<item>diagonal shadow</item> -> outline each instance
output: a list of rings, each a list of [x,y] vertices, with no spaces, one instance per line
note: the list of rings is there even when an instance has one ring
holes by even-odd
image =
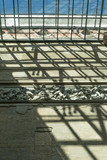
[[[65,119],[61,114],[55,106],[54,109],[61,119],[66,125],[74,135],[77,139],[79,144],[80,144],[84,147],[87,152],[91,157],[93,160],[97,160],[97,158],[96,158],[94,154],[93,156],[93,154],[89,149],[87,146],[81,139],[71,126],[67,123]],[[77,106],[76,105],[76,107],[77,107]]]
[[[60,82],[62,83],[66,81],[73,82],[75,82],[76,79],[79,84],[79,80],[83,79],[85,80],[86,79],[92,82],[95,80],[93,78],[97,79],[101,78],[106,80],[107,76],[105,71],[106,69],[107,68],[101,65],[106,63],[102,59],[102,63],[98,63],[96,61],[92,62],[91,59],[96,59],[90,56],[92,51],[89,51],[84,48],[82,47],[84,46],[92,46],[89,43],[85,44],[74,43],[70,45],[69,43],[63,43],[53,44],[49,43],[39,44],[34,43],[26,44],[17,43],[17,45],[3,43],[3,46],[0,47],[4,48],[3,47],[7,49],[6,54],[12,54],[10,55],[14,58],[14,62],[13,60],[5,60],[5,64],[8,65],[8,63],[11,64],[18,64],[19,66],[15,72],[17,72],[20,70],[26,73],[26,74],[30,80],[34,80],[34,82],[36,82],[42,79],[46,80],[48,79],[52,81],[53,83]],[[90,55],[89,61],[81,56],[82,55],[77,53],[78,49],[76,50],[72,49],[72,45],[74,47],[78,47],[80,52],[82,51],[86,54]],[[18,60],[20,59],[16,58],[15,54],[21,54],[25,53],[29,60],[25,59],[24,59]],[[33,45],[34,49],[37,45],[37,49],[29,51],[24,47],[31,47],[31,49]],[[49,53],[57,55],[60,58],[52,58],[49,54]],[[46,51],[40,47],[50,47],[49,51]],[[38,57],[39,52],[45,59],[42,58],[40,61]],[[50,74],[54,71],[57,71],[57,75]],[[88,70],[93,73],[88,75],[88,71],[86,73],[86,70]],[[69,57],[67,57],[65,52],[69,52]],[[60,50],[59,51],[58,47],[63,47],[64,49]],[[32,67],[29,65],[36,65],[36,67]],[[93,66],[94,63],[98,65],[98,68],[97,66]],[[24,67],[24,64],[27,64],[28,67]],[[33,58],[31,54],[30,53],[35,54]],[[13,47],[12,52],[10,48],[10,47]],[[45,67],[45,64],[49,66],[50,67]],[[5,52],[1,51],[2,55]],[[12,67],[10,69],[15,69],[16,68]],[[7,68],[9,71],[9,66]],[[20,47],[21,51],[19,49]],[[41,74],[38,73],[42,72],[41,73]],[[49,74],[48,72],[49,69]],[[73,73],[74,70],[74,75]]]
[[[99,107],[97,105],[96,110],[99,122],[101,129],[101,133],[104,141],[107,141],[107,135],[104,123],[102,117],[102,111],[101,113],[100,104]]]
[[[104,132],[103,131],[99,131],[97,127],[96,128],[95,124],[93,124],[91,120],[86,116],[88,115],[84,115],[86,114],[77,106],[76,105],[76,109],[84,118],[90,125],[98,134],[102,139],[104,142],[105,140],[105,132],[104,125],[101,123],[103,123],[101,119],[101,115],[99,118],[100,120],[99,121],[101,126],[101,130],[103,126]],[[99,112],[100,111],[97,111],[98,113],[97,113],[99,117]],[[99,107],[97,106],[98,107],[94,106],[95,108]],[[97,109],[97,110],[98,110],[99,109]]]
[[[51,137],[52,141],[53,144],[54,142],[54,146],[53,146],[55,150],[55,153],[59,156],[57,157],[58,156],[54,156],[60,160],[69,160],[67,156],[58,144],[57,140],[56,140],[51,132],[48,132],[50,137]],[[34,109],[36,114],[36,118],[38,122],[37,121],[38,126],[37,124],[36,128],[42,128],[40,129],[44,128],[47,128],[47,126],[45,122],[41,117],[38,112],[36,106]],[[53,156],[55,154],[50,155]],[[53,147],[51,146],[50,146],[51,148]],[[50,158],[54,159],[52,157]],[[34,147],[35,149],[35,144]],[[46,133],[45,131],[44,133]],[[46,138],[45,136],[44,138]],[[46,147],[45,145],[44,147]],[[48,158],[47,156],[46,158]]]

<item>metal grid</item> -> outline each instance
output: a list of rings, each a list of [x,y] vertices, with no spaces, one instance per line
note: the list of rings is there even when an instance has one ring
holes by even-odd
[[[50,0],[50,4],[47,4],[48,0],[42,0],[37,2],[41,4],[40,5],[36,3],[35,4],[33,0],[27,0],[25,4],[24,5],[22,1],[20,5],[20,0],[8,0],[12,2],[11,6],[11,10],[10,11],[6,9],[7,5],[6,0],[1,0],[0,17],[0,41],[30,41],[28,40],[35,41],[76,41],[95,41],[102,40],[103,36],[103,34],[107,28],[107,16],[104,11],[104,9],[106,9],[107,4],[105,0],[96,0],[94,5],[95,7],[95,11],[91,12],[90,8],[92,4],[91,5],[91,0],[83,0],[79,3],[77,3],[77,0],[66,0],[66,6],[64,7],[63,5],[63,1],[59,0]],[[40,9],[40,12],[34,11],[34,5],[36,10],[37,9],[39,5]],[[25,6],[26,11],[22,11],[22,7],[23,7]],[[62,8],[65,8],[65,12],[63,14],[63,10]],[[51,6],[50,8],[48,7]],[[80,10],[79,12],[77,11]]]

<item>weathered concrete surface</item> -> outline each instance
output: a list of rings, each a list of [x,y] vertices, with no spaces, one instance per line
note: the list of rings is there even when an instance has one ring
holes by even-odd
[[[90,103],[88,106],[84,105],[75,106],[71,105],[56,104],[56,105],[47,104],[43,106],[42,104],[38,104],[35,108],[35,106],[30,110],[27,111],[24,115],[16,113],[16,109],[15,106],[7,107],[0,107],[0,159],[3,160],[36,160],[67,160],[95,160],[93,159],[100,160],[107,160],[107,155],[106,153],[107,149],[107,121],[106,117],[107,111],[106,105],[99,106],[91,106]],[[95,108],[93,113],[91,108],[91,107]],[[76,112],[74,113],[75,108],[76,106]]]
[[[15,111],[17,111],[15,112],[23,115],[29,110],[33,109],[33,106],[31,104],[30,106],[24,105],[16,105]]]
[[[60,104],[60,106],[47,104],[46,106],[43,104],[39,104],[35,107],[36,106],[32,106],[26,107],[29,105],[21,106],[11,106],[5,107],[0,105],[0,160],[87,160],[107,160],[107,153],[106,155],[107,148],[107,109],[106,105],[97,106],[93,106],[93,110],[90,105],[80,107],[66,104],[64,105]],[[82,42],[80,43],[37,43],[32,44],[30,43],[0,43],[0,82],[9,82],[13,84],[15,82],[24,82],[22,83],[31,82],[40,82],[44,83],[55,82],[107,82],[107,47],[100,43],[86,43]],[[33,46],[34,48],[36,44],[38,46],[38,50],[34,51]],[[52,130],[48,132],[48,130],[51,126]],[[45,128],[47,131],[44,131],[44,126]],[[75,106],[77,109],[75,110]]]
[[[54,83],[52,82],[73,82],[71,83],[78,82],[107,82],[107,46],[105,46],[101,43],[96,42],[98,43],[92,42],[94,43],[88,43],[83,42],[79,43],[32,43],[34,44],[28,43],[0,43],[0,82],[24,82],[22,83],[31,82],[39,82],[43,83],[48,82]],[[35,51],[35,46],[37,46],[36,50]]]

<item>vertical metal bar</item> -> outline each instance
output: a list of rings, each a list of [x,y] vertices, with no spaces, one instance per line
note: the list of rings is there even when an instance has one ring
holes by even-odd
[[[58,10],[57,12],[58,6],[57,8],[58,5],[57,0],[56,0],[56,4],[55,15],[55,27],[57,24],[57,14]]]
[[[96,11],[95,20],[94,27],[96,27],[97,16],[98,8],[99,0],[97,0]]]
[[[57,19],[57,39],[58,41],[58,37],[59,25],[59,0],[58,1],[58,6]]]
[[[5,4],[4,0],[3,1],[3,6],[4,18],[5,28],[6,26],[6,19],[5,8]]]
[[[28,21],[29,33],[29,40],[30,38],[30,0],[28,0]]]
[[[71,19],[72,17],[71,22],[71,39],[72,41],[72,37],[73,27],[73,21],[74,9],[74,0],[72,0],[72,15]]]
[[[19,0],[17,0],[17,6],[18,18],[18,27],[20,27],[20,23],[19,12]]]
[[[81,28],[83,26],[83,22],[84,10],[84,0],[83,0],[82,7],[82,13],[81,24]]]
[[[45,29],[44,26],[45,21],[44,18],[44,13],[45,15],[44,11],[45,13],[44,9],[45,5],[44,7],[45,3],[44,0],[43,1],[43,33],[42,31],[43,35],[43,41],[44,39],[44,32],[45,34],[44,29]]]
[[[0,10],[0,30],[1,40],[3,40],[2,29],[2,23],[1,12],[1,8]]]
[[[86,40],[86,38],[87,26],[88,14],[89,4],[89,0],[87,0],[87,4],[86,15],[86,16],[85,29],[84,36],[84,40]]]
[[[32,25],[32,0],[30,2],[30,8],[31,20],[31,27]]]
[[[98,41],[100,38],[101,26],[102,21],[102,17],[104,5],[104,0],[102,0],[101,10],[100,19],[99,26],[98,37]]]
[[[69,26],[69,21],[70,9],[70,0],[68,0],[68,28]]]
[[[13,8],[14,20],[14,24],[15,36],[15,41],[16,39],[16,25],[15,12],[15,1],[13,0]]]

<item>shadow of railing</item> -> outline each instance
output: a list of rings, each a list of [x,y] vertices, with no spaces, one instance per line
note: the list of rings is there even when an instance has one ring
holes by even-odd
[[[65,145],[69,145],[67,146],[72,145],[70,146],[74,145],[78,146],[79,145],[83,146],[83,147],[89,155],[93,160],[97,160],[98,159],[94,154],[94,152],[90,150],[88,146],[91,145],[97,146],[104,145],[104,146],[107,145],[107,133],[104,125],[104,121],[106,121],[106,118],[104,118],[100,109],[100,105],[94,106],[92,105],[96,111],[97,115],[96,113],[96,118],[92,118],[92,117],[87,115],[87,110],[86,113],[82,111],[81,107],[78,107],[81,105],[74,105],[72,108],[74,107],[74,113],[73,111],[71,116],[71,114],[71,110],[69,105],[68,107],[68,111],[67,115],[66,113],[67,106],[65,107],[63,107],[63,114],[60,113],[57,107],[54,108],[54,109],[61,119],[61,121],[65,123],[65,124],[69,129],[74,136],[76,137],[77,141],[71,141],[73,140],[66,142],[67,141],[60,142],[61,146],[62,144]],[[84,126],[84,124],[88,123],[90,127],[88,128],[92,128],[95,131],[97,135],[99,135],[101,139],[99,140],[88,140],[88,138],[87,136],[87,140],[83,140],[80,135],[82,134],[78,133],[79,129],[76,131],[77,130],[73,128],[75,128],[74,125],[77,125],[75,124],[74,123],[72,128],[72,124],[70,124],[70,122],[77,123],[82,121],[82,122],[84,121],[83,127],[81,124],[80,131],[82,126],[83,128]],[[72,117],[77,115],[76,114],[78,115],[79,112],[79,115],[84,119],[79,119],[77,118],[76,120],[76,118],[72,120],[72,119],[69,121],[70,118],[69,119],[65,117]],[[92,122],[97,121],[99,123],[100,127],[100,129]],[[90,129],[86,131],[84,127],[84,132],[88,132],[89,132],[91,136],[92,133],[90,131]],[[69,116],[67,116],[68,113],[70,114]],[[86,107],[88,108],[87,105]],[[82,133],[84,134],[86,133]],[[70,113],[69,112],[70,110]],[[82,130],[83,132],[83,129]]]
[[[51,82],[51,84],[56,83],[63,83],[65,82],[76,83],[79,85],[80,82],[84,82],[87,80],[90,84],[93,82],[101,82],[106,81],[107,76],[106,71],[107,67],[106,63],[107,63],[106,47],[100,43],[96,44],[86,43],[54,43],[22,43],[13,44],[5,43],[1,43],[0,60],[0,64],[1,68],[0,69],[1,75],[0,82],[7,83],[17,83],[20,87],[20,82],[27,83],[31,80],[31,84],[36,83],[47,83]],[[107,111],[100,104],[94,105],[90,105],[90,110],[92,114],[88,114],[89,112],[83,110],[83,109],[80,105],[70,103],[69,105],[67,102],[65,107],[64,104],[60,104],[62,110],[60,111],[58,104],[52,105],[50,106],[54,110],[58,117],[58,119],[51,119],[52,115],[47,115],[46,119],[43,119],[43,117],[37,109],[39,106],[35,107],[35,111],[40,123],[38,127],[47,127],[48,122],[50,126],[53,124],[63,123],[71,133],[68,136],[72,134],[77,139],[63,140],[58,139],[54,136],[55,132],[49,133],[54,143],[53,147],[55,147],[55,151],[57,152],[59,159],[64,160],[62,159],[70,160],[69,155],[61,146],[82,146],[83,148],[91,159],[98,160],[96,154],[91,150],[89,146],[101,146],[99,145],[106,146],[107,144],[107,132],[105,126],[104,121],[106,121],[107,115]],[[87,136],[86,139],[81,138],[79,131],[73,126],[80,122],[84,122],[83,126],[86,122],[91,130],[90,133],[91,134],[92,129],[99,138],[97,139],[94,138],[90,139]],[[58,127],[58,132],[62,132],[63,128]],[[99,128],[94,121],[97,121],[100,127],[100,130]],[[89,131],[84,130],[83,134]],[[45,106],[42,106],[43,110],[45,109]],[[50,107],[47,101],[47,106]],[[69,123],[72,121],[73,125]],[[39,104],[41,109],[41,103]],[[84,108],[88,108],[86,105]],[[40,112],[44,114],[46,112]]]
[[[20,43],[14,44],[2,43],[1,48],[1,61],[4,65],[1,69],[2,72],[6,72],[11,73],[15,80],[26,80],[24,81],[31,80],[32,82],[39,83],[44,83],[48,82],[55,83],[78,82],[76,83],[83,82],[106,82],[107,74],[106,75],[107,64],[106,66],[107,60],[106,49],[107,47],[102,45],[101,43],[96,44],[86,43],[71,43],[73,44],[65,43],[32,43]]]
[[[92,159],[94,160],[98,160],[101,152],[99,149],[99,152],[96,157],[96,152],[93,151],[96,151],[91,149],[91,146],[96,148],[102,146],[102,151],[107,144],[107,135],[104,123],[106,119],[103,115],[101,110],[100,109],[101,105],[92,105],[90,104],[87,106],[83,104],[81,105],[79,104],[75,105],[71,104],[67,105],[59,104],[44,104],[40,104],[36,109],[39,119],[43,124],[42,125],[46,127],[51,127],[53,128],[51,133],[50,134],[55,144],[54,146],[57,145],[57,152],[60,153],[60,158],[63,157],[66,159],[69,159],[74,158],[79,154],[79,158],[83,157],[79,153],[79,152],[78,147],[82,146],[83,150],[81,152],[83,155],[87,153],[87,157]],[[94,107],[94,112],[92,111],[91,107]],[[70,148],[71,152],[69,152],[69,148],[70,146]],[[78,153],[75,156],[74,153]],[[75,148],[73,151],[71,149]],[[88,129],[87,131],[87,127],[88,125]],[[41,111],[45,110],[44,111],[44,112]],[[61,137],[59,136],[62,135]]]

